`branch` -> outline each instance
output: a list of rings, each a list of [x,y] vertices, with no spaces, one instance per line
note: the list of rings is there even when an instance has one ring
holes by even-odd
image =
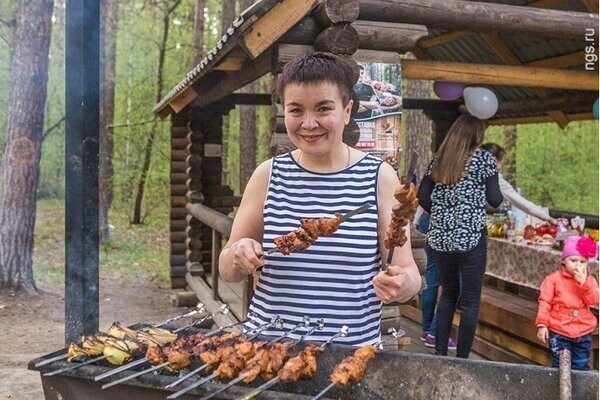
[[[43,132],[42,141],[43,142],[46,138],[52,131],[60,126],[65,119],[66,117],[64,114],[57,122],[48,128]]]

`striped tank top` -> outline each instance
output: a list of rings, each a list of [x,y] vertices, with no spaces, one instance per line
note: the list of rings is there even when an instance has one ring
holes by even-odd
[[[381,160],[371,155],[366,155],[359,161],[342,171],[333,173],[317,173],[306,170],[296,163],[290,152],[273,158],[269,186],[263,211],[264,221],[263,249],[274,248],[273,238],[291,232],[299,227],[301,218],[333,217],[336,212],[346,213],[368,202],[374,206],[342,223],[337,231],[330,236],[318,238],[314,244],[307,249],[286,255],[275,253],[267,256],[249,310],[258,316],[258,323],[247,323],[246,329],[253,329],[256,325],[269,322],[275,315],[281,317],[284,323],[284,331],[297,326],[306,315],[310,317],[312,327],[318,319],[324,319],[324,329],[306,338],[310,341],[325,341],[346,324],[350,329],[347,337],[335,340],[352,346],[380,343],[381,302],[376,296],[372,283],[373,277],[379,272],[381,258],[378,248],[377,225],[377,177]],[[267,330],[266,335],[282,335],[281,330]]]

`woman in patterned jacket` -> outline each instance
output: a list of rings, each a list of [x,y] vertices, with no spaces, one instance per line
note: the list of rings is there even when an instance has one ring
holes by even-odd
[[[288,135],[297,149],[266,161],[256,169],[249,181],[233,224],[230,237],[219,258],[219,270],[224,280],[238,282],[263,267],[249,309],[257,315],[258,322],[247,322],[246,327],[251,328],[277,315],[283,319],[286,331],[298,324],[306,314],[313,321],[323,318],[326,327],[306,339],[324,341],[344,325],[350,328],[348,336],[338,341],[353,345],[375,344],[381,341],[380,331],[382,303],[408,300],[420,290],[420,277],[410,249],[410,241],[396,250],[387,274],[381,271],[381,263],[388,255],[383,243],[391,218],[391,209],[396,202],[393,195],[399,181],[393,167],[379,159],[343,144],[342,136],[345,125],[349,123],[352,104],[351,96],[354,80],[352,68],[343,58],[328,53],[312,53],[298,57],[285,65],[278,82],[278,93],[284,107],[284,118]],[[372,207],[342,223],[332,235],[319,238],[307,249],[286,255],[281,253],[265,254],[262,249],[274,248],[273,239],[297,229],[301,218],[331,217],[337,212],[345,213],[364,204],[371,203]],[[270,330],[266,334],[281,335],[281,331]]]
[[[491,154],[479,148],[483,141],[486,126],[484,121],[468,115],[462,115],[454,122],[422,179],[418,195],[420,205],[430,213],[430,223],[428,233],[428,242],[433,251],[433,257],[438,265],[441,279],[442,293],[437,311],[435,354],[447,356],[449,337],[454,313],[460,296],[461,315],[458,333],[457,357],[468,358],[472,345],[476,328],[487,254],[487,237],[485,219],[485,206],[487,201],[493,208],[499,206],[503,199],[498,184],[498,169]]]

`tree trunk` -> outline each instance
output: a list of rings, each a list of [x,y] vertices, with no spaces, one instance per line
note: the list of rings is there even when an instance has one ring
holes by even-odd
[[[194,32],[194,44],[195,48],[194,61],[194,65],[199,64],[203,58],[204,54],[204,18],[205,0],[197,0],[196,2]]]
[[[118,13],[118,4],[116,0],[105,0],[100,3],[101,9],[101,27],[100,40],[101,58],[100,81],[100,130],[99,147],[100,151],[99,166],[99,214],[100,242],[103,243],[109,240],[110,236],[108,225],[108,215],[113,197],[113,168],[112,164],[113,152],[113,146],[112,129],[108,127],[113,124],[114,116],[115,70],[116,37]]]
[[[251,105],[245,105],[240,107],[240,192],[243,193],[250,177],[256,167],[256,107]],[[247,85],[242,91],[246,93],[255,93],[257,85],[254,82]],[[241,0],[240,7],[243,11],[252,4],[253,0]]]
[[[131,224],[142,224],[141,211],[146,182],[151,161],[153,145],[156,137],[157,123],[155,122],[152,126],[148,138],[144,155],[140,178],[138,185],[134,206],[134,212]],[[170,17],[182,0],[174,0],[170,6],[163,2],[163,25],[162,38],[159,47],[159,57],[157,71],[157,84],[155,102],[156,104],[163,98],[164,76],[164,67],[166,48],[169,33]]]
[[[51,18],[53,10],[53,0],[38,0],[29,2],[21,2],[18,14],[14,50],[11,61],[11,80],[5,136],[5,146],[2,161],[2,177],[0,185],[0,287],[23,289],[31,293],[36,291],[32,266],[32,259],[36,213],[36,192],[39,176],[39,167],[44,117],[44,106],[47,92],[48,66],[48,56],[51,33]]]
[[[503,127],[503,132],[505,139],[505,155],[503,160],[502,167],[503,177],[514,187],[516,184],[516,165],[517,143],[517,127],[514,125],[507,125]]]
[[[431,149],[432,133],[431,122],[424,113],[423,110],[404,110],[403,117],[405,124],[407,137],[405,154],[409,155],[404,159],[406,170],[408,170],[410,155],[414,149],[418,156],[415,168],[415,174],[419,183],[431,158]],[[406,84],[406,91],[402,96],[408,98],[429,98],[431,91],[431,85],[429,81],[417,80],[405,80]],[[414,59],[413,54],[408,53],[407,58]]]

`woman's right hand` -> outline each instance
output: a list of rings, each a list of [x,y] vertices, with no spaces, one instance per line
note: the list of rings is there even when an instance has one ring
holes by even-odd
[[[264,264],[264,260],[262,246],[256,240],[248,238],[243,238],[230,245],[230,248],[233,256],[232,261],[232,265],[235,270],[245,275],[250,275],[253,273]]]

